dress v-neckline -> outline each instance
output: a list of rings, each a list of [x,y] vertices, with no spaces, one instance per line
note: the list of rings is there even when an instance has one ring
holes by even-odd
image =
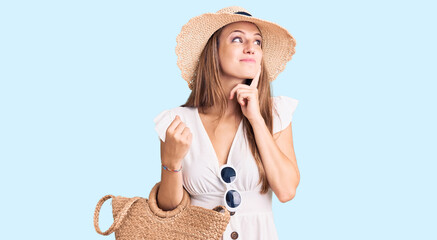
[[[201,124],[202,131],[207,139],[207,140],[209,143],[210,148],[215,158],[215,164],[218,169],[221,167],[219,161],[218,156],[213,145],[211,140],[205,127],[204,126],[199,114],[198,109],[197,107],[194,108],[196,116],[197,120],[198,119],[200,126]],[[241,119],[238,127],[236,132],[235,132],[231,146],[227,156],[226,163],[223,165],[229,164],[230,162],[232,151],[239,133],[243,120],[244,119]]]

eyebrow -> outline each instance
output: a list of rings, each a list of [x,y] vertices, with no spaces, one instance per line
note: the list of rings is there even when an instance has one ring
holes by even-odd
[[[239,32],[244,34],[246,33],[240,30],[235,30],[231,32],[231,34],[230,32],[228,36],[235,32]],[[253,35],[259,35],[262,39],[262,35],[260,33],[256,33]]]

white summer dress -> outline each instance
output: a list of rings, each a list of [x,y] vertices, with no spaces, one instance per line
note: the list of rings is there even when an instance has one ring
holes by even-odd
[[[243,133],[243,125],[241,121],[232,143],[226,164],[233,166],[237,173],[237,178],[228,186],[238,190],[241,195],[241,204],[231,219],[221,239],[266,240],[273,240],[278,239],[272,211],[272,192],[271,187],[267,194],[260,194],[261,184],[258,184],[259,178],[258,168]],[[183,185],[190,195],[192,205],[212,209],[219,204],[225,206],[224,197],[227,187],[220,179],[219,164],[215,151],[198,113],[198,109],[194,107],[176,107],[162,112],[154,118],[155,128],[161,140],[165,142],[166,130],[177,114],[189,128],[192,134],[192,142],[190,148],[182,162],[182,168]],[[273,103],[273,134],[286,128],[290,123],[299,100],[284,96],[272,97]]]

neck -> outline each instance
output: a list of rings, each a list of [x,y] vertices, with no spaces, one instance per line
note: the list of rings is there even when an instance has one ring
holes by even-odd
[[[237,100],[236,93],[237,92],[234,92],[233,97],[233,99],[229,99],[231,90],[236,86],[241,83],[242,85],[245,81],[245,79],[237,78],[225,75],[220,75],[221,83],[225,93],[228,102],[228,106],[223,117],[225,119],[235,118],[238,114],[239,112],[240,105]],[[213,106],[205,110],[205,114],[213,116],[218,117],[220,113],[219,112],[218,106]]]

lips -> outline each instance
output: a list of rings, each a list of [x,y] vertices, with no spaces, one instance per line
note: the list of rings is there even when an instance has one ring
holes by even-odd
[[[255,63],[256,62],[255,59],[252,59],[248,58],[246,59],[242,59],[239,61],[246,62],[251,62]]]

